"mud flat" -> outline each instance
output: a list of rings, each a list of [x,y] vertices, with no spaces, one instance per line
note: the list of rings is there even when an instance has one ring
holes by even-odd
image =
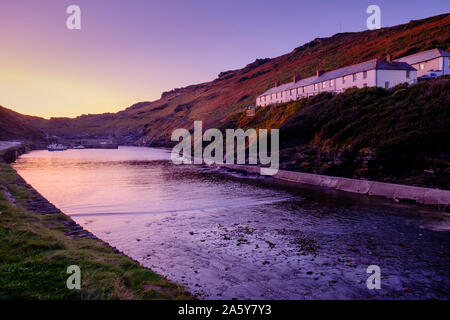
[[[279,202],[241,203],[237,206],[222,207],[134,216],[109,216],[110,227],[102,227],[102,216],[73,217],[100,237],[106,239],[146,266],[172,280],[186,285],[190,291],[202,299],[429,299],[448,299],[450,292],[448,270],[450,259],[446,247],[450,242],[450,233],[431,230],[398,216],[383,215],[383,209],[379,208],[367,213],[363,206],[358,210],[345,208],[337,199],[337,207],[317,206],[316,201],[285,199]],[[383,281],[382,289],[373,291],[366,289],[367,267],[372,264],[381,266]],[[408,209],[403,208],[403,214],[408,214]]]

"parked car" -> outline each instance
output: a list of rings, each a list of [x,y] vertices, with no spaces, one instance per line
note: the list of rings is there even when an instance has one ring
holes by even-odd
[[[422,76],[417,79],[420,81],[432,79],[434,79],[442,75],[443,74],[442,71],[437,71],[431,70],[433,71],[428,72]]]

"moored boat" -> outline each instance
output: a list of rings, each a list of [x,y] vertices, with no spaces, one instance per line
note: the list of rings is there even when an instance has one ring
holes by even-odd
[[[63,151],[67,150],[67,147],[61,144],[51,144],[47,147],[48,149],[48,151]]]

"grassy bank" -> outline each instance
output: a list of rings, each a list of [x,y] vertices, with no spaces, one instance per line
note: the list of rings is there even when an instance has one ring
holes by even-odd
[[[87,238],[73,238],[67,235],[74,224],[69,217],[60,212],[42,214],[37,207],[30,207],[30,203],[36,196],[12,168],[7,164],[0,162],[0,299],[24,298],[29,299],[180,299],[189,298],[182,287],[170,282],[148,269],[143,268],[139,264],[97,239]],[[81,290],[68,290],[65,282],[69,276],[66,271],[69,265],[78,265],[81,270]]]

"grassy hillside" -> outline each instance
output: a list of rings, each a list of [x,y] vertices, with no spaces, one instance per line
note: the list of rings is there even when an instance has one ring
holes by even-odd
[[[41,130],[37,129],[28,122],[24,116],[9,109],[0,106],[0,140],[24,140],[39,141],[44,139],[44,134]]]
[[[380,58],[389,53],[395,58],[435,47],[446,49],[450,49],[450,13],[379,30],[337,34],[331,37],[316,39],[295,49],[290,53],[271,59],[259,59],[241,69],[221,72],[216,80],[163,93],[160,100],[139,103],[123,111],[113,114],[87,115],[72,119],[65,118],[46,120],[28,116],[27,121],[47,132],[57,134],[99,135],[117,136],[122,143],[135,143],[143,145],[157,145],[166,143],[175,128],[192,128],[194,120],[203,120],[205,128],[217,126],[232,113],[239,111],[246,106],[254,104],[256,96],[273,86],[274,81],[289,82],[295,74],[305,77],[312,76],[317,69],[329,70],[365,61],[374,58]]]
[[[450,189],[450,77],[420,83],[409,87],[400,85],[390,90],[379,88],[351,89],[340,95],[322,94],[310,99],[304,99],[291,103],[275,105],[258,110],[254,118],[247,118],[244,113],[236,114],[228,118],[223,127],[260,128],[280,128],[281,160],[283,169],[340,176],[436,187]]]

